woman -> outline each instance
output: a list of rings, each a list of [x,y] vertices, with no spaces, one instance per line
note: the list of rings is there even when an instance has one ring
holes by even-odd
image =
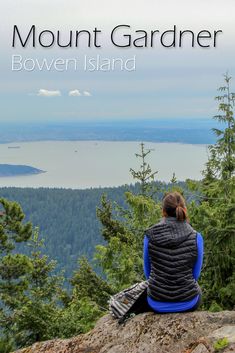
[[[187,212],[184,199],[178,192],[168,193],[164,198],[162,207],[163,213],[163,219],[157,224],[148,229],[145,233],[144,244],[144,273],[149,282],[147,301],[151,309],[157,312],[171,312],[192,311],[198,308],[201,300],[201,292],[197,281],[200,275],[203,258],[203,239],[200,233],[197,233],[190,225],[187,220]]]

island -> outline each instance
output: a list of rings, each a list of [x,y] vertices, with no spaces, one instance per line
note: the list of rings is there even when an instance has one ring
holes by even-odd
[[[45,173],[45,171],[35,168],[31,166],[23,165],[18,165],[4,164],[0,164],[0,177],[19,176],[25,175],[29,175]]]

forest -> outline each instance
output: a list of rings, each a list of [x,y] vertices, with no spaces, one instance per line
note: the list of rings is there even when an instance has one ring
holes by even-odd
[[[39,188],[13,188],[15,187],[0,188],[0,196],[11,201],[15,201],[20,204],[25,215],[25,221],[30,221],[34,226],[39,228],[40,235],[45,241],[45,247],[41,250],[51,258],[57,260],[57,271],[64,269],[66,278],[70,277],[76,267],[78,258],[84,255],[91,261],[96,245],[104,242],[100,233],[100,223],[96,216],[96,206],[99,205],[102,194],[105,193],[109,199],[117,202],[124,207],[124,192],[130,190],[133,192],[138,192],[138,185],[134,186],[125,186],[113,188],[98,188],[83,190],[61,189]]]
[[[66,279],[70,277],[77,265],[77,259],[84,255],[91,261],[93,257],[96,245],[106,243],[101,234],[101,226],[96,214],[96,207],[99,206],[102,195],[106,194],[108,199],[119,204],[122,207],[127,208],[124,193],[128,191],[134,194],[138,194],[140,189],[140,184],[136,183],[132,185],[126,185],[118,187],[85,189],[83,190],[40,188],[35,189],[33,188],[4,187],[0,188],[0,196],[20,204],[25,215],[25,221],[30,221],[34,226],[39,228],[40,237],[44,239],[45,245],[42,252],[57,261],[57,271],[64,270]],[[163,190],[171,189],[172,183],[166,184],[155,182],[155,185],[158,191],[154,199],[161,199],[163,195]],[[194,192],[188,190],[185,181],[176,183],[183,189],[187,190],[186,198],[191,200],[194,196]],[[19,244],[20,249],[23,251],[23,245]],[[99,272],[99,268],[95,269]]]
[[[156,181],[157,171],[152,170],[148,162],[148,156],[151,152],[142,142],[136,156],[140,163],[139,170],[130,169],[135,185],[114,188],[81,190],[70,190],[1,188],[0,199],[0,353],[6,353],[36,342],[58,337],[65,338],[89,331],[94,325],[97,319],[108,312],[108,300],[111,295],[144,279],[143,268],[143,239],[146,228],[159,221],[162,215],[161,204],[162,196],[169,190],[180,192],[187,199],[187,208],[191,225],[203,235],[205,246],[203,269],[199,282],[203,293],[202,309],[212,311],[235,310],[235,125],[234,112],[235,94],[231,92],[231,78],[226,74],[224,78],[224,85],[219,88],[217,97],[219,114],[214,117],[215,121],[221,123],[221,128],[213,128],[217,141],[209,147],[208,159],[200,181],[188,180],[183,183],[178,183],[176,174],[172,176],[171,183],[167,185]]]

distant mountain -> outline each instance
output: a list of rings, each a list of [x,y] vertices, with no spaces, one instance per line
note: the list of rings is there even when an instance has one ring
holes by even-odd
[[[137,141],[160,142],[171,142],[195,144],[213,144],[216,138],[212,132],[212,127],[219,127],[218,123],[210,119],[169,119],[159,120],[141,120],[133,121],[129,120],[121,121],[99,121],[47,123],[43,122],[25,123],[1,123],[0,139],[0,143],[35,141],[43,141],[47,140],[56,141],[94,140],[111,141]]]
[[[23,175],[27,175],[44,173],[45,171],[29,166],[25,165],[16,165],[4,164],[0,164],[0,177],[18,176]]]

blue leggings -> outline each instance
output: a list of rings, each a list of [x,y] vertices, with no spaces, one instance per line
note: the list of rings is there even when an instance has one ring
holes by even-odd
[[[131,312],[135,312],[137,314],[147,312],[153,312],[161,314],[166,314],[168,313],[164,313],[153,310],[149,305],[147,301],[147,293],[145,292],[137,301],[133,306],[131,309]],[[192,308],[182,311],[183,312],[191,312],[197,310],[201,304],[202,300],[202,296],[200,292],[199,297],[199,298],[197,302]]]

